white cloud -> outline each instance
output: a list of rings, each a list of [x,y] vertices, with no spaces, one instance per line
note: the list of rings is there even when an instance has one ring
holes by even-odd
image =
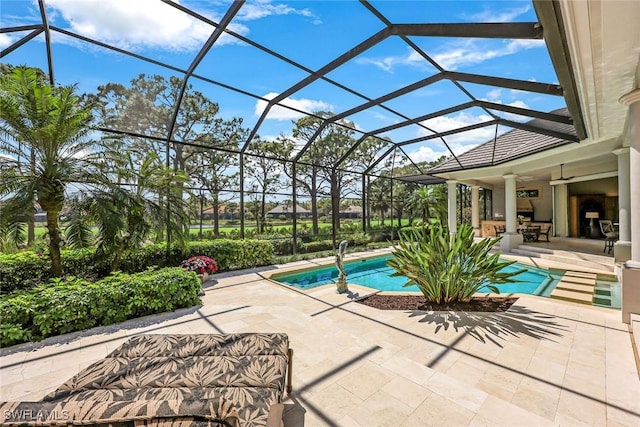
[[[426,145],[420,146],[417,150],[408,153],[411,159],[415,162],[432,162],[444,156],[451,156],[451,154],[444,145],[440,144],[436,147]],[[470,144],[464,145],[456,143],[449,144],[449,145],[455,154],[458,155],[475,148],[478,144]]]
[[[278,104],[285,105],[309,113],[317,111],[330,111],[334,108],[329,104],[320,100],[314,100],[303,98],[298,99],[286,98]],[[271,108],[267,116],[267,119],[278,120],[294,120],[304,116],[303,114],[277,105]],[[267,102],[262,100],[256,100],[255,113],[259,117],[267,106]],[[272,99],[279,94],[272,92],[262,96],[266,99]]]
[[[113,0],[103,1],[47,0],[53,19],[60,17],[67,22],[71,30],[94,39],[112,44],[125,49],[159,48],[177,51],[197,51],[214,31],[214,27],[198,20],[159,0]],[[276,4],[262,0],[254,3],[246,4],[239,11],[236,20],[229,25],[229,29],[241,35],[247,35],[250,29],[237,21],[250,21],[265,18],[269,16],[295,14],[309,18],[315,23],[322,22],[308,9],[297,9],[284,4]],[[242,42],[227,34],[222,34],[215,46]],[[208,9],[199,13],[215,21],[220,19],[224,10],[216,11]],[[172,0],[179,5],[179,0]]]
[[[502,89],[497,88],[489,91],[486,95],[486,98],[480,98],[480,100],[488,101],[494,103],[499,104],[503,104],[509,106],[516,107],[524,109],[530,109],[529,105],[524,101],[519,99],[505,104],[502,100]],[[527,116],[523,116],[506,112],[502,112],[496,110],[495,113],[509,120],[520,122],[527,121],[531,119]]]
[[[485,127],[443,137],[447,144],[457,156],[472,149],[486,142],[493,140],[496,134],[496,130],[495,125],[490,125]],[[475,115],[463,111],[454,116],[444,116],[431,119],[421,123],[438,132],[442,132],[492,120],[490,116],[485,114]],[[414,161],[433,161],[439,159],[442,155],[450,156],[451,154],[445,145],[438,139],[418,144],[425,144],[419,146],[414,150],[408,153]],[[431,133],[421,128],[417,133],[418,137],[430,135]],[[500,126],[498,129],[498,136],[510,129]],[[520,101],[518,106],[527,105]]]
[[[445,43],[440,46],[439,50],[432,54],[426,51],[436,63],[448,70],[455,70],[461,66],[476,65],[495,58],[511,55],[521,51],[545,46],[544,40],[511,40],[502,42],[496,47],[496,42],[477,39],[466,39],[468,40]],[[360,64],[372,64],[391,74],[396,66],[401,66],[421,67],[435,70],[435,68],[413,49],[409,49],[408,53],[404,55],[379,58],[358,57],[355,61]]]
[[[0,49],[5,49],[5,48],[10,46],[13,42],[13,40],[9,35],[2,33],[0,33]]]
[[[543,40],[513,40],[507,41],[497,48],[492,49],[482,45],[477,39],[471,39],[462,42],[445,44],[439,53],[434,54],[432,58],[445,69],[454,70],[461,66],[476,65],[491,59],[511,55],[519,52],[525,50],[542,47],[545,45]]]
[[[450,130],[457,129],[475,124],[492,120],[491,116],[484,114],[474,115],[463,111],[454,116],[440,116],[420,123],[437,132],[444,132]],[[443,137],[447,143],[466,147],[483,143],[493,138],[495,134],[495,126],[488,126],[472,130]],[[418,137],[430,135],[432,133],[420,127],[417,134]]]
[[[409,48],[407,54],[398,56],[389,56],[381,58],[377,58],[357,57],[356,62],[360,64],[371,64],[376,66],[387,72],[393,72],[393,68],[399,65],[411,66],[432,67],[421,55],[411,48]]]
[[[497,12],[494,10],[487,9],[482,12],[470,15],[463,15],[464,18],[470,21],[477,22],[486,22],[490,23],[501,22],[512,22],[518,17],[530,11],[530,5],[526,3],[523,7],[504,10]]]
[[[94,2],[71,0],[48,0],[47,5],[54,10],[55,14],[62,17],[69,25],[71,29],[83,35],[127,49],[152,48],[160,48],[178,51],[183,50],[195,51],[200,48],[212,33],[214,28],[164,3],[153,0],[114,0]],[[229,28],[241,34],[247,33],[248,29],[242,25],[234,24]],[[218,43],[222,44],[236,41],[231,36],[223,35]]]
[[[495,102],[500,100],[501,98],[502,93],[502,89],[498,88],[488,91],[487,94],[487,100],[490,101]]]
[[[311,19],[314,24],[320,24],[321,20],[308,9],[297,9],[284,4],[274,4],[267,1],[259,1],[255,3],[246,3],[241,9],[238,14],[238,19],[247,21],[259,19],[274,15],[288,15],[293,14],[303,16]]]

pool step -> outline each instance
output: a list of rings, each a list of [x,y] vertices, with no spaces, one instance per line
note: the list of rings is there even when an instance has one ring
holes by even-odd
[[[596,281],[596,275],[594,274],[570,271],[567,271],[558,283],[556,287],[551,293],[550,297],[556,299],[574,302],[589,305],[593,304]]]
[[[614,272],[614,265],[613,258],[604,256],[582,253],[576,253],[568,251],[552,249],[530,245],[520,245],[510,251],[515,254],[535,258],[541,258],[548,261],[579,266],[587,269],[610,272]]]
[[[589,284],[576,283],[563,281],[559,281],[555,289],[561,289],[567,291],[577,292],[584,293],[589,295],[593,295],[594,289],[594,284],[589,285]]]
[[[620,296],[620,287],[618,282],[613,282],[605,280],[601,280],[596,283],[594,294],[593,304],[604,307],[616,309],[621,309]]]
[[[568,283],[573,284],[585,285],[589,285],[593,288],[596,278],[596,277],[591,278],[585,277],[583,277],[569,276],[565,274],[561,280]]]
[[[565,273],[565,277],[573,277],[582,278],[595,279],[597,278],[597,274],[593,273],[583,272],[572,271],[568,271]]]

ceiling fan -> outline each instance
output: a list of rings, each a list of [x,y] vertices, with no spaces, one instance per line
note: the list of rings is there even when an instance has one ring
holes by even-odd
[[[560,164],[560,177],[555,180],[559,181],[563,181],[570,180],[575,177],[574,176],[566,177],[563,176],[563,165],[565,164]]]

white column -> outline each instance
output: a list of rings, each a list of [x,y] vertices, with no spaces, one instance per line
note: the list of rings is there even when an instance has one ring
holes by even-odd
[[[630,259],[623,264],[621,301],[622,309],[622,322],[630,323],[631,313],[640,314],[640,177],[640,89],[636,89],[621,97],[619,101],[624,105],[629,107],[627,121],[629,125],[629,175],[629,217],[631,245]]]
[[[457,199],[457,188],[456,190],[457,180],[447,180],[448,200],[448,225],[450,233],[456,233],[457,229],[456,207],[457,207],[456,201]]]
[[[517,233],[517,214],[516,191],[516,179],[517,175],[513,174],[508,174],[503,176],[505,180],[505,208],[506,230],[507,233]]]
[[[554,186],[554,230],[555,236],[564,237],[569,237],[568,214],[568,195],[567,197],[568,189],[567,184],[559,184]]]
[[[619,238],[621,242],[630,242],[631,238],[630,221],[631,221],[630,200],[630,149],[627,147],[613,150],[612,152],[618,156],[618,196],[619,218]]]
[[[479,186],[473,185],[471,188],[471,204],[472,226],[474,230],[475,237],[480,237],[481,233],[480,228],[480,221],[479,190]]]
[[[505,252],[510,252],[515,248],[522,243],[522,235],[517,232],[517,213],[516,190],[516,179],[517,175],[513,174],[508,174],[503,176],[505,180],[505,192],[504,190],[505,206],[506,232],[502,235],[502,239],[500,243],[501,250]]]
[[[630,200],[629,201],[629,212],[636,212],[636,214],[631,216],[629,221],[631,242],[632,246],[631,251],[631,260],[640,264],[640,178],[640,138],[640,89],[636,89],[620,98],[621,104],[629,106],[629,113],[628,117],[629,129],[629,187]]]

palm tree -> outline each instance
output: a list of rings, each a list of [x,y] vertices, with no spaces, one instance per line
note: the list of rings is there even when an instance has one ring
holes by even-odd
[[[162,162],[155,153],[139,156],[129,150],[122,156],[126,161],[113,174],[114,185],[101,189],[78,192],[74,198],[74,206],[66,232],[68,244],[74,248],[92,247],[93,235],[88,230],[91,225],[96,225],[98,229],[96,239],[97,246],[96,253],[100,258],[109,258],[111,271],[117,270],[124,255],[140,247],[149,237],[153,237],[155,230],[163,230],[168,227],[175,242],[183,246],[187,244],[185,240],[188,233],[188,207],[186,202],[181,196],[181,191],[174,191],[189,180],[183,172],[164,167]],[[167,198],[167,187],[171,190]]]
[[[372,211],[379,211],[381,220],[380,225],[384,227],[385,221],[385,214],[391,206],[388,197],[390,190],[390,181],[384,178],[380,178],[372,183],[369,196]]]
[[[49,254],[52,265],[52,277],[62,276],[61,246],[63,241],[59,223],[59,216],[67,196],[66,192],[70,184],[104,186],[107,182],[107,177],[100,173],[100,167],[108,151],[101,141],[89,140],[92,106],[83,102],[75,92],[75,86],[53,86],[44,81],[34,68],[17,67],[10,73],[0,77],[0,167],[0,197],[4,197],[2,219],[4,228],[13,229],[25,221],[25,212],[32,212],[37,203],[47,214],[47,230]],[[28,157],[32,162],[19,161]]]
[[[436,216],[443,222],[446,218],[447,213],[446,202],[446,196],[443,192],[442,186],[436,185],[429,186],[423,186],[414,191],[410,196],[407,202],[411,209],[422,213],[423,224],[428,224],[429,219],[433,217],[432,213],[435,212]]]
[[[419,188],[412,193],[407,201],[407,203],[411,208],[412,211],[416,211],[421,212],[422,216],[423,224],[427,224],[428,219],[431,215],[430,211],[431,209],[431,202],[432,202],[429,190],[429,188],[424,186]]]

